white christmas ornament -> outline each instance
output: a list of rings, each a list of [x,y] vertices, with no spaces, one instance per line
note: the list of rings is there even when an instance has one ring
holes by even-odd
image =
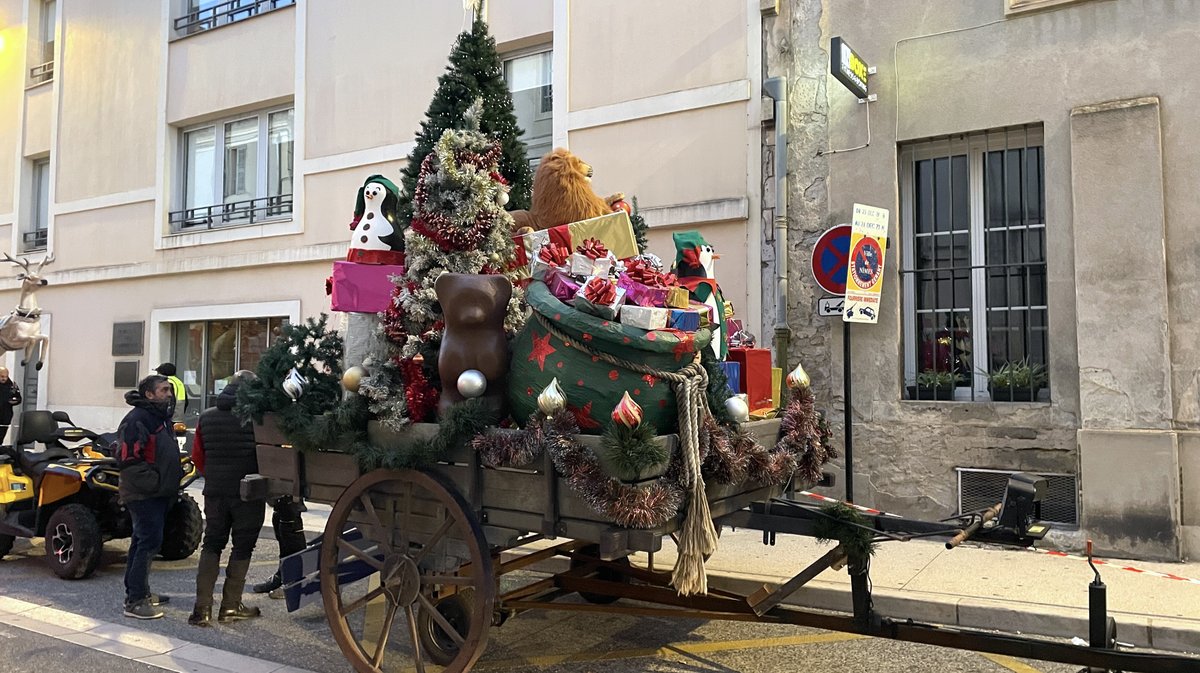
[[[304,394],[304,390],[308,383],[308,379],[299,373],[297,369],[292,368],[283,381],[281,385],[284,392],[294,403]]]
[[[478,370],[470,369],[461,373],[457,381],[457,391],[465,398],[475,398],[483,395],[487,388],[487,380],[484,374]]]
[[[498,193],[496,197],[496,202],[500,207],[504,207],[509,201],[509,195],[506,189],[501,189]]]
[[[734,421],[739,423],[743,423],[749,420],[749,416],[750,410],[747,401],[740,396],[734,396],[729,398],[725,402],[725,407]]]
[[[537,399],[538,409],[547,416],[551,416],[561,409],[565,408],[567,400],[564,392],[556,378],[553,378],[551,382],[547,385],[539,395]]]

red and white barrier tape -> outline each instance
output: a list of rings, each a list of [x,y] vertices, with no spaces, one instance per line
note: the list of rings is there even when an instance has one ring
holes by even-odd
[[[1106,560],[1093,557],[1092,562],[1097,566],[1104,566],[1146,575],[1181,581],[1193,584],[1200,585],[1200,579],[1186,577],[1173,574],[1139,568],[1133,566],[1121,565],[1120,562]],[[1027,550],[1046,555],[1075,560],[1087,561],[1087,557],[1054,550],[1046,550],[1031,547]]]
[[[862,506],[807,491],[801,491],[797,494],[825,503],[837,503],[846,505],[856,510],[878,516],[885,516],[895,518],[904,518],[897,515],[892,514],[875,509]]]

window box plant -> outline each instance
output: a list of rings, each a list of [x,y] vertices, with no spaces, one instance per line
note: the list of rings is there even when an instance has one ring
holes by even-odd
[[[1045,367],[1040,363],[1029,363],[1027,358],[1017,361],[1010,361],[988,373],[988,388],[992,401],[1036,401],[1039,392],[1049,382]]]
[[[952,400],[954,396],[954,390],[957,385],[962,382],[962,377],[959,373],[951,371],[938,371],[931,369],[926,369],[916,376],[916,385],[907,387],[908,393],[908,399],[923,400]]]

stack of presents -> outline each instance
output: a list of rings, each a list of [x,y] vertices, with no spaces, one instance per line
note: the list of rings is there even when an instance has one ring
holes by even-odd
[[[735,395],[743,395],[752,418],[768,418],[780,405],[783,370],[771,367],[771,349],[756,348],[754,338],[734,316],[732,303],[724,301],[713,273],[713,262],[718,256],[697,231],[675,233],[676,260],[670,271],[654,254],[640,254],[627,213],[620,210],[607,215],[517,236],[517,257],[523,273],[533,280],[543,282],[557,299],[583,312],[641,330],[675,330],[688,333],[704,328],[713,331],[712,347]]]

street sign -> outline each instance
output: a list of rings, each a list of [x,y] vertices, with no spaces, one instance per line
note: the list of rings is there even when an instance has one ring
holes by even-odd
[[[853,207],[852,233],[850,241],[850,254],[847,272],[845,302],[843,320],[848,322],[873,324],[877,322],[884,274],[884,258],[889,216],[889,210],[855,203]]]
[[[843,41],[841,37],[832,37],[830,46],[831,66],[831,74],[850,90],[858,99],[864,99],[868,97],[868,85],[869,67],[866,62]]]
[[[848,262],[852,229],[850,225],[842,224],[830,228],[821,235],[815,245],[811,259],[811,269],[817,285],[830,294],[839,295],[845,294]]]
[[[844,297],[840,296],[834,297],[823,297],[818,300],[818,315],[822,317],[841,316],[844,309]]]

